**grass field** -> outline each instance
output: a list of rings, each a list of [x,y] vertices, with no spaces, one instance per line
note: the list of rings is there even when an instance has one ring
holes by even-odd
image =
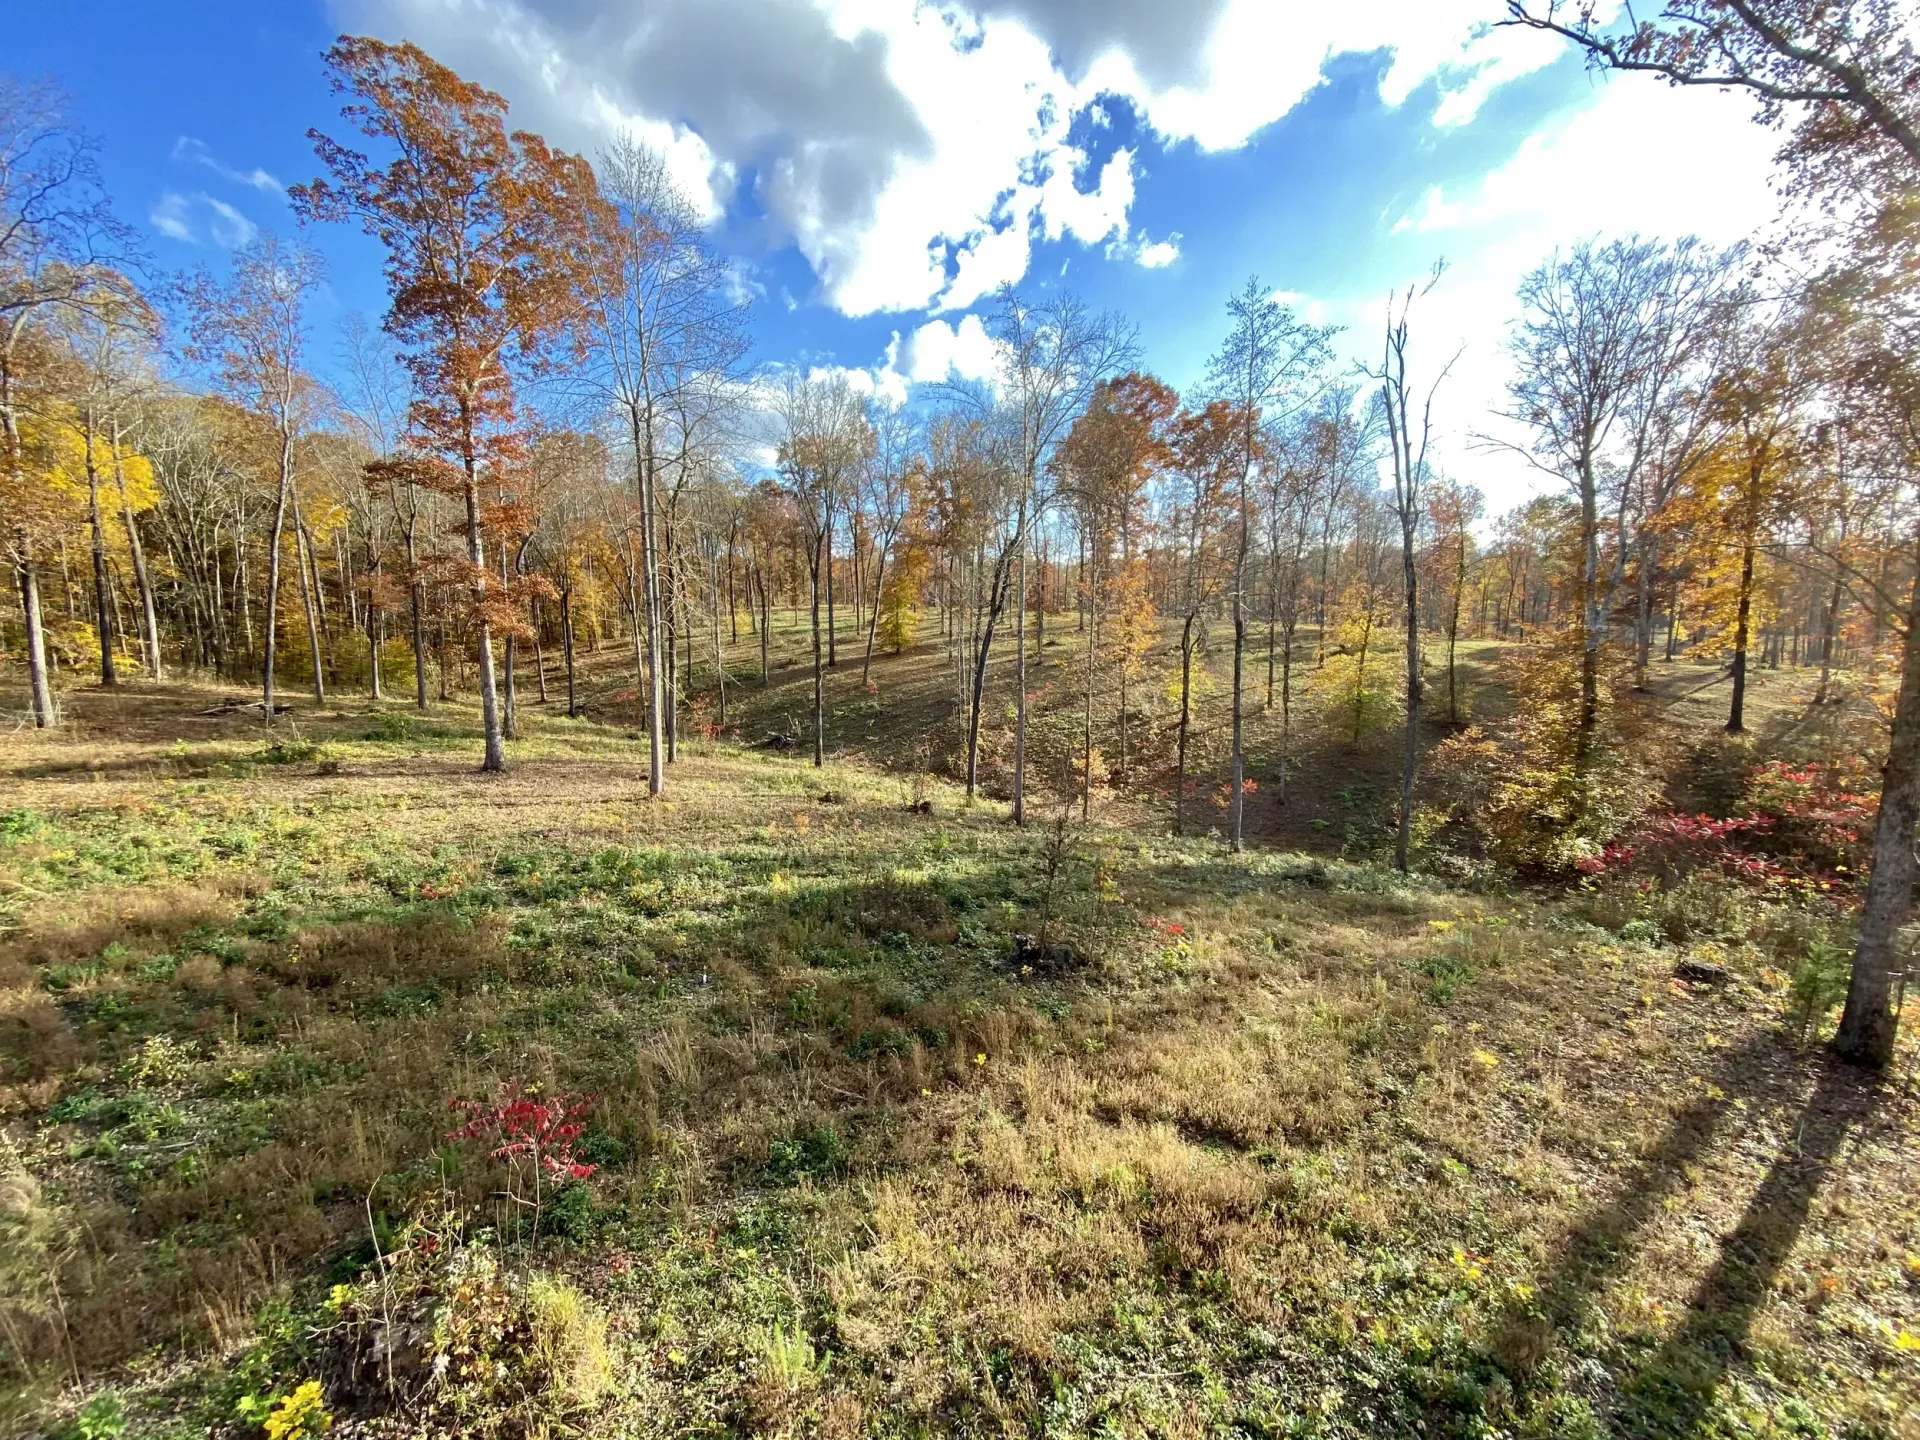
[[[869,692],[851,644],[835,677],[834,760],[823,770],[750,743],[806,714],[803,666],[734,689],[725,740],[688,739],[663,802],[650,805],[617,648],[587,667],[588,719],[569,720],[527,694],[507,776],[479,776],[472,710],[345,701],[262,732],[192,685],[73,693],[63,732],[12,737],[0,753],[0,1303],[12,1432],[80,1435],[384,1435],[1920,1436],[1920,1113],[1907,1070],[1879,1088],[1826,1061],[1790,980],[1805,936],[1732,901],[1684,926],[1610,912],[1584,894],[1453,888],[1370,860],[1357,784],[1390,785],[1392,737],[1358,748],[1310,730],[1294,795],[1252,806],[1253,853],[1167,834],[1165,798],[1145,764],[1103,789],[1093,824],[1012,826],[994,799],[967,804],[951,782],[951,688],[936,647],[876,660]],[[541,1180],[486,1139],[449,1138],[505,1082],[537,1100],[584,1096],[580,1135],[551,1144],[590,1175]],[[1710,725],[1714,671],[1676,666],[1655,681],[1677,727]],[[1800,724],[1795,676],[1758,686],[1768,734]],[[1493,707],[1500,653],[1476,646],[1476,694]],[[1073,685],[1068,657],[1048,651],[1034,688]],[[1684,958],[1725,966],[1723,984],[1677,979]],[[1058,697],[1036,719],[1066,734],[1073,707]],[[1153,687],[1140,725],[1164,724],[1167,699]]]

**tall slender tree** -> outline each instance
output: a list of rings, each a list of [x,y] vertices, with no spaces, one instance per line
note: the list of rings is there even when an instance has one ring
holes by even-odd
[[[308,304],[325,277],[322,259],[312,247],[266,234],[234,254],[229,275],[220,279],[203,269],[188,282],[189,355],[211,371],[230,400],[257,418],[273,437],[272,520],[268,538],[261,686],[264,723],[271,725],[276,711],[275,676],[283,543],[294,487],[300,441],[316,419],[322,396],[304,368],[309,337]],[[317,700],[322,698],[318,645],[313,656]]]
[[[564,340],[577,337],[599,280],[594,239],[607,228],[606,208],[589,165],[526,131],[508,131],[506,101],[439,64],[415,46],[346,35],[326,55],[344,119],[387,152],[383,164],[315,129],[308,132],[327,175],[289,192],[302,219],[355,222],[383,245],[390,302],[385,328],[400,342],[415,391],[410,417],[413,443],[448,460],[460,475],[467,547],[465,576],[479,665],[484,744],[483,770],[504,769],[504,738],[492,644],[494,630],[520,624],[517,606],[488,563],[489,484],[523,457],[524,436],[515,404],[514,370],[539,370]]]
[[[1454,362],[1441,366],[1415,410],[1408,370],[1411,309],[1417,294],[1424,297],[1439,281],[1445,266],[1440,262],[1423,288],[1409,286],[1404,295],[1389,298],[1381,363],[1368,374],[1380,384],[1379,400],[1388,436],[1394,512],[1401,540],[1405,649],[1405,709],[1399,811],[1394,858],[1397,869],[1407,871],[1418,754],[1418,731],[1424,687],[1421,658],[1417,555],[1420,532],[1425,515],[1433,398]]]
[[[72,121],[67,97],[49,83],[31,83],[0,74],[0,528],[22,609],[30,708],[35,727],[54,725],[56,714],[49,671],[40,579],[40,560],[52,537],[60,508],[29,472],[22,419],[28,391],[36,387],[29,358],[50,353],[36,334],[53,314],[103,302],[122,303],[131,295],[121,267],[135,253],[130,230],[115,218],[99,174],[95,142]]]
[[[1285,419],[1320,390],[1336,327],[1309,325],[1252,276],[1228,304],[1229,334],[1208,364],[1207,388],[1214,397],[1225,401],[1236,411],[1236,430],[1233,558],[1229,593],[1233,624],[1229,822],[1228,844],[1232,852],[1242,851],[1245,789],[1244,681],[1250,560],[1254,536],[1254,477],[1260,454],[1263,425]]]

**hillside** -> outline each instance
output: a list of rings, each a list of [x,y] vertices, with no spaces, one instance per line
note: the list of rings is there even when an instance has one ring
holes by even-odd
[[[1920,1114],[1907,1077],[1875,1091],[1812,1045],[1790,983],[1804,938],[1733,905],[1636,925],[1578,892],[1463,891],[1335,856],[1174,839],[1121,794],[1087,826],[1011,828],[997,802],[966,804],[947,780],[877,766],[916,731],[911,705],[821,772],[789,754],[690,740],[655,806],[609,670],[593,679],[594,718],[572,721],[528,699],[506,776],[476,774],[472,715],[347,702],[264,735],[195,687],[72,694],[66,730],[8,742],[3,780],[7,1336],[37,1367],[4,1411],[15,1433],[176,1435],[357,1434],[1920,1435]],[[543,1125],[558,1178],[506,1156],[495,1123]],[[742,690],[734,721],[754,740],[801,685],[797,668],[763,701]],[[892,701],[913,672],[874,671]]]

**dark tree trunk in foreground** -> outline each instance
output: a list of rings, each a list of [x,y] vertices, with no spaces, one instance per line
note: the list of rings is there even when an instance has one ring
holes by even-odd
[[[1894,976],[1900,961],[1898,937],[1910,911],[1916,872],[1915,846],[1916,823],[1920,821],[1920,582],[1911,587],[1902,651],[1903,671],[1882,778],[1882,794],[1875,828],[1872,866],[1861,914],[1848,994],[1834,1047],[1844,1058],[1874,1068],[1887,1068],[1894,1058],[1897,1018],[1892,1006]]]

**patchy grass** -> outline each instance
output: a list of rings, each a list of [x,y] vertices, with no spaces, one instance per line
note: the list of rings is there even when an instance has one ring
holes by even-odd
[[[77,734],[15,740],[0,787],[0,1308],[10,1427],[70,1434],[294,1434],[330,1415],[334,1434],[1914,1435],[1920,1400],[1920,1120],[1908,1085],[1872,1089],[1822,1059],[1790,927],[1722,905],[1684,931],[1574,898],[1472,894],[1347,861],[1171,841],[1147,823],[1076,825],[1049,882],[1048,839],[938,781],[695,741],[655,806],[625,729],[529,711],[507,777],[473,774],[471,716],[356,707],[300,721],[277,748],[184,690],[73,700]],[[505,1163],[446,1135],[500,1081],[595,1097],[576,1154],[593,1172],[508,1191]],[[1729,970],[1722,986],[1678,982],[1675,961],[1703,951]],[[1047,964],[1026,964],[1019,938],[1046,931]]]

